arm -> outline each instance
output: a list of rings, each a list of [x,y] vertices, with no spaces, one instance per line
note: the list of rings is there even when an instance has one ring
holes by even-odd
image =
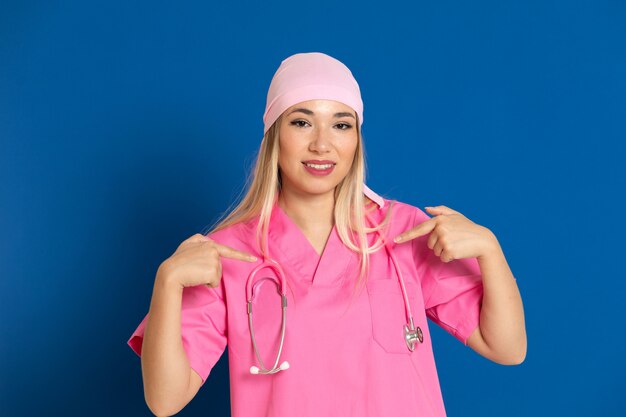
[[[169,278],[162,265],[157,273],[142,347],[141,357],[142,373],[144,384],[144,394],[147,405],[154,414],[158,416],[173,415],[180,411],[196,394],[201,384],[201,377],[192,371],[182,344],[181,335],[181,309],[183,286]]]
[[[497,363],[511,365],[523,363],[526,355],[527,343],[522,300],[515,280],[500,246],[493,232],[493,244],[490,250],[477,257],[483,280],[483,300],[480,315],[480,324],[467,341],[468,345],[479,354]]]

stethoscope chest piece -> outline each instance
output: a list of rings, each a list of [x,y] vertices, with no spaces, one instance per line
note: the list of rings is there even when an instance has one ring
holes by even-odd
[[[411,319],[410,328],[408,325],[404,325],[404,331],[405,341],[409,350],[414,352],[416,340],[423,344],[423,333],[420,327],[415,328],[413,323]]]

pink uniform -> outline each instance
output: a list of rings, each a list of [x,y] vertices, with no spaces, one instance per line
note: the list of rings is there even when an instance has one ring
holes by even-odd
[[[285,341],[280,361],[289,361],[289,369],[270,375],[252,375],[249,368],[258,364],[251,341],[246,306],[245,284],[251,270],[261,262],[262,256],[254,245],[257,219],[230,227],[209,236],[217,242],[253,254],[260,259],[256,264],[221,257],[224,275],[218,288],[201,285],[184,289],[182,303],[182,342],[191,366],[204,381],[228,345],[232,413],[234,417],[303,416],[406,416],[446,416],[434,359],[427,317],[465,344],[472,331],[478,327],[483,290],[480,270],[475,257],[443,263],[427,245],[428,235],[395,246],[394,251],[402,270],[415,324],[423,330],[423,343],[417,343],[414,352],[408,350],[403,337],[403,327],[406,321],[402,294],[395,269],[384,247],[370,256],[370,269],[366,289],[351,296],[359,271],[358,256],[344,246],[334,227],[321,258],[302,232],[276,203],[271,218],[268,247],[272,256],[283,268],[289,282]],[[270,285],[260,292],[253,311],[256,340],[265,365],[272,367],[279,346],[281,321],[280,298]],[[421,209],[394,200],[388,240],[430,218]],[[147,314],[127,342],[139,356]],[[376,222],[382,221],[392,202],[386,199],[371,215]],[[376,240],[377,233],[369,234],[370,245]]]

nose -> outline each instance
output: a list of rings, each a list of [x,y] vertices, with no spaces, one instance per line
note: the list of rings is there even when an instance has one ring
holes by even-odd
[[[311,141],[309,145],[309,150],[316,152],[328,152],[330,148],[330,143],[328,139],[328,134],[318,127],[316,127],[312,133]]]

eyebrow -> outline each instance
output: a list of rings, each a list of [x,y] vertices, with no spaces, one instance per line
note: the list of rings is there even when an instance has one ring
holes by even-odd
[[[293,110],[288,114],[291,114],[295,112],[301,112],[308,115],[314,115],[314,112],[308,109],[304,108],[297,108]],[[334,114],[335,119],[336,118],[343,117],[351,117],[355,119],[354,115],[348,112],[338,112]]]

